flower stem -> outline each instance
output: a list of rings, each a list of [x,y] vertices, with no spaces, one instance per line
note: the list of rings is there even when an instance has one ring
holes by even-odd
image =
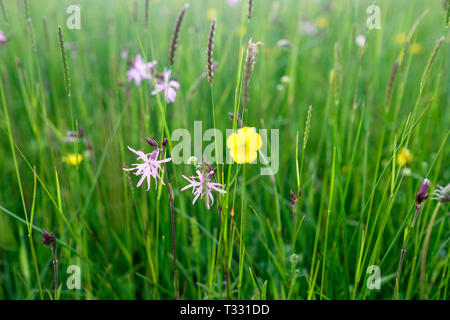
[[[52,249],[53,257],[54,276],[54,297],[55,301],[57,299],[58,285],[58,263],[56,250],[56,246]]]
[[[392,299],[398,299],[398,294],[400,277],[402,269],[402,266],[404,258],[406,252],[406,248],[413,226],[414,228],[415,221],[418,215],[419,211],[421,207],[420,205],[416,205],[415,213],[412,221],[411,226],[406,237],[404,241],[404,244],[402,248],[400,258],[396,277],[395,282],[395,286],[393,295]]]
[[[241,218],[239,237],[239,260],[238,295],[238,300],[242,299],[242,293],[241,291],[244,262],[245,248],[244,243],[245,221],[245,202],[246,196],[245,187],[246,167],[244,163],[242,166],[242,174],[241,197],[241,215],[240,220]]]
[[[164,165],[165,177],[168,189],[168,194],[170,203],[171,219],[172,244],[173,259],[174,279],[174,294],[175,300],[179,300],[178,291],[178,281],[177,264],[176,253],[175,232],[175,228],[174,205],[174,200],[171,186],[169,181],[166,163],[164,162]],[[164,160],[164,148],[163,146],[162,155],[162,159]]]
[[[425,273],[426,267],[426,262],[429,245],[432,229],[438,212],[442,202],[438,202],[438,204],[435,209],[432,216],[428,226],[427,229],[425,238],[422,252],[422,256],[420,272],[420,299],[424,299],[426,277]]]

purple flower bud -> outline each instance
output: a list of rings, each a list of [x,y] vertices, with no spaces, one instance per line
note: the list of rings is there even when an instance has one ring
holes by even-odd
[[[428,179],[424,179],[424,180],[421,185],[419,191],[415,194],[416,204],[420,206],[429,196],[428,192],[427,194],[426,192],[429,186],[430,182]]]
[[[84,131],[82,127],[80,126],[78,131],[67,131],[67,136],[70,137],[76,137],[83,138],[84,136]]]
[[[82,126],[79,126],[79,128],[78,133],[80,138],[83,138],[84,136],[84,130]]]
[[[151,146],[157,148],[158,148],[158,143],[154,140],[149,138],[145,138],[146,142]]]
[[[49,233],[44,229],[43,230],[43,237],[41,240],[43,244],[53,249],[56,247],[56,238],[53,232]]]
[[[88,147],[88,150],[92,151],[93,149],[92,144],[88,141],[85,142],[87,149]]]
[[[165,147],[168,143],[168,139],[166,138],[165,137],[162,143],[162,146]]]
[[[295,206],[297,202],[298,199],[296,194],[292,191],[292,188],[290,191],[290,202],[292,206]]]
[[[237,118],[237,122],[242,128],[243,126],[243,122],[240,114],[238,113]],[[229,113],[229,118],[230,116],[231,120],[234,120],[234,115],[233,113]]]

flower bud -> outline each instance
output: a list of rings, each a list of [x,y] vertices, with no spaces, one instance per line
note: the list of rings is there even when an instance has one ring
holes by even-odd
[[[43,230],[43,237],[41,240],[43,244],[53,249],[56,247],[56,238],[53,232],[49,233],[44,229]]]
[[[149,138],[145,138],[146,142],[151,146],[157,148],[158,148],[158,143],[154,140]]]
[[[424,180],[421,185],[419,191],[415,194],[416,204],[420,206],[429,196],[426,192],[429,186],[430,182],[428,179],[424,179]]]
[[[290,191],[290,202],[292,206],[295,206],[297,202],[298,199],[296,194],[292,191],[292,188]]]

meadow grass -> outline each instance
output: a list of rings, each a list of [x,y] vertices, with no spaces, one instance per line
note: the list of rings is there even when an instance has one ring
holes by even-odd
[[[441,1],[379,1],[381,29],[366,29],[367,9],[373,1],[295,1],[252,1],[251,11],[246,0],[231,6],[224,0],[191,0],[179,26],[176,20],[186,1],[138,0],[76,1],[81,8],[81,30],[66,28],[67,10],[72,1],[23,1],[1,0],[0,27],[9,40],[0,44],[0,174],[0,299],[449,299],[449,205],[428,197],[413,224],[416,194],[425,177],[431,181],[428,192],[450,183],[449,142],[448,10]],[[202,121],[203,128],[239,129],[238,113],[247,127],[279,129],[279,170],[273,175],[260,175],[261,164],[214,164],[217,179],[228,193],[215,196],[215,204],[208,210],[204,200],[192,204],[192,193],[179,191],[187,184],[181,175],[193,175],[193,165],[167,163],[164,175],[165,186],[136,188],[138,177],[122,170],[135,161],[127,146],[151,152],[145,138],[153,138],[160,144],[167,138],[166,158],[176,143],[169,138],[177,127],[193,131],[195,121]],[[157,60],[158,73],[168,66],[180,86],[174,103],[167,103],[163,94],[151,95],[156,79],[137,85],[127,81],[128,61],[140,53],[144,61]],[[56,234],[58,286],[55,291],[52,251],[41,242],[43,229]],[[69,290],[67,268],[74,264],[81,268],[81,290]],[[249,40],[260,41],[251,75],[247,74],[247,49]],[[380,267],[381,289],[368,288],[373,273],[366,270],[373,265]],[[207,69],[207,50],[211,19],[216,19],[213,48]],[[66,136],[68,131],[78,132],[82,127],[84,139]],[[400,252],[405,245],[406,253],[399,273]],[[82,154],[82,162],[68,160],[71,155]],[[355,41],[358,35],[366,40],[362,46]],[[173,270],[176,244],[176,277]],[[314,30],[310,32],[304,28],[308,23]],[[268,155],[257,155],[263,162]]]

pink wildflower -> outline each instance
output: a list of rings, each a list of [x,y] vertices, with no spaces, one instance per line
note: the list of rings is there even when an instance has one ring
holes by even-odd
[[[176,90],[174,89],[179,89],[180,86],[178,82],[174,80],[170,80],[171,70],[164,69],[163,78],[164,79],[156,84],[156,88],[153,92],[152,90],[152,95],[155,95],[164,90],[164,97],[167,103],[170,103],[175,101],[176,95]]]
[[[241,0],[227,0],[228,5],[233,7],[234,6]]]
[[[220,193],[226,193],[226,191],[218,188],[219,187],[223,187],[223,185],[211,181],[211,179],[214,175],[215,171],[213,169],[206,174],[201,173],[199,170],[196,170],[197,176],[192,176],[189,178],[183,175],[181,176],[184,178],[190,183],[181,189],[182,192],[187,189],[192,188],[192,192],[195,196],[192,203],[193,205],[200,196],[202,199],[205,194],[206,196],[206,203],[208,210],[213,205],[214,199],[212,193],[212,189]]]
[[[161,163],[169,162],[171,158],[161,160],[157,160],[159,155],[160,150],[158,149],[154,150],[151,154],[146,154],[139,150],[135,150],[128,146],[128,149],[138,155],[137,160],[142,160],[142,163],[133,164],[134,167],[130,168],[123,168],[123,170],[128,171],[132,171],[137,170],[133,173],[137,176],[141,175],[141,178],[138,183],[136,187],[140,187],[145,180],[147,180],[147,191],[149,190],[151,181],[151,177],[153,177],[155,181],[155,190],[157,186],[158,178],[162,184],[165,185],[160,175],[162,171]]]
[[[123,49],[120,54],[121,58],[123,59],[127,59],[128,57],[128,51],[127,49]]]
[[[300,27],[301,31],[307,35],[312,35],[316,34],[317,30],[317,25],[313,21],[309,21],[303,18],[300,23]]]
[[[129,82],[134,81],[136,85],[140,85],[141,81],[144,80],[151,80],[152,76],[152,73],[157,62],[156,61],[145,63],[147,62],[144,62],[140,54],[138,54],[135,58],[131,64],[131,68],[127,73],[128,80]]]
[[[0,30],[0,43],[6,43],[8,39],[8,37],[4,34],[2,30]]]

